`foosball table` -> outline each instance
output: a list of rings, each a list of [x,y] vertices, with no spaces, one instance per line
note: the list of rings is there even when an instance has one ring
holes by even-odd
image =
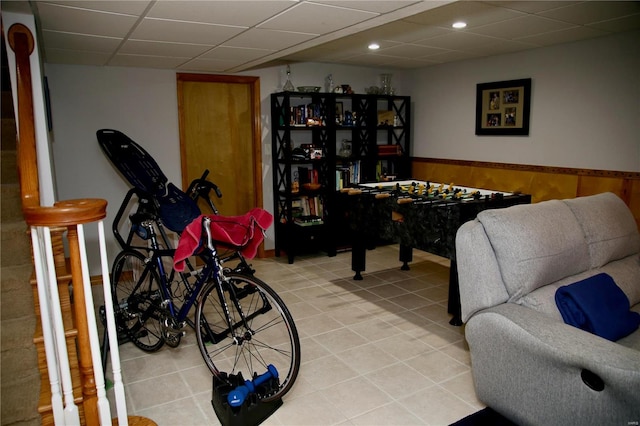
[[[487,209],[502,208],[518,204],[530,204],[531,195],[496,191],[415,180],[400,181],[365,184],[343,189],[339,196],[346,207],[346,214],[348,218],[352,245],[352,269],[355,273],[354,280],[362,280],[366,265],[366,250],[375,248],[377,242],[384,241],[399,243],[399,259],[402,264],[401,269],[408,270],[415,248],[450,259],[448,312],[454,316],[449,323],[453,325],[461,325],[460,306],[455,248],[455,238],[457,230],[464,222],[474,219],[479,212]]]

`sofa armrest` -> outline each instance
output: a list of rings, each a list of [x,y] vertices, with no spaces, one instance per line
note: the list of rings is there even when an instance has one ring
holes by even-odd
[[[612,424],[636,424],[640,419],[640,352],[601,338],[565,324],[528,308],[510,302],[480,312],[470,318],[466,326],[465,333],[471,351],[472,369],[478,397],[484,403],[520,424],[566,425],[570,424],[593,425]],[[583,371],[589,371],[602,380],[603,390],[599,383]],[[594,389],[585,384],[583,376],[590,382],[595,382]]]
[[[472,220],[463,224],[456,233],[456,254],[462,318],[464,322],[475,313],[483,309],[506,302],[509,296],[503,282],[498,264],[490,242],[481,223],[476,220]]]

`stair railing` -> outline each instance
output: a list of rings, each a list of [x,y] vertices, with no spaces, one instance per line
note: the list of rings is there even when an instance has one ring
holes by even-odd
[[[32,84],[31,79],[30,56],[34,49],[34,39],[29,29],[21,24],[13,24],[8,32],[8,42],[15,54],[18,110],[18,141],[17,150],[18,172],[21,190],[22,208],[26,223],[30,226],[45,349],[52,398],[53,416],[56,425],[108,425],[112,424],[109,403],[106,394],[99,340],[85,245],[84,225],[94,223],[98,226],[99,240],[108,334],[110,341],[116,407],[119,425],[128,425],[125,397],[118,350],[117,333],[114,320],[103,221],[106,216],[106,201],[95,199],[70,200],[56,203],[51,207],[40,206]],[[66,227],[71,271],[75,327],[77,331],[77,347],[82,393],[82,411],[74,403],[73,386],[68,352],[76,350],[75,344],[68,348],[63,324],[51,235],[51,228]]]

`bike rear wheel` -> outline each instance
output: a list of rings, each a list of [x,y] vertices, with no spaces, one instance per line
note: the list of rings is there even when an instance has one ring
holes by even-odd
[[[207,284],[200,293],[196,312],[196,330],[197,342],[204,360],[213,374],[224,379],[225,375],[237,375],[241,373],[243,378],[250,380],[271,370],[270,364],[275,367],[278,373],[278,382],[268,389],[262,388],[255,389],[259,399],[263,401],[271,401],[281,397],[289,391],[297,376],[300,365],[300,343],[296,327],[290,313],[281,299],[269,286],[255,277],[241,274],[231,273],[224,275],[229,281],[221,285],[232,323],[231,327],[227,322],[223,303],[219,295],[218,285],[215,281]]]
[[[147,264],[145,256],[139,252],[132,250],[126,250],[119,253],[115,258],[112,269],[112,290],[116,322],[119,332],[125,332],[131,341],[138,347],[147,352],[154,352],[160,349],[164,343],[162,335],[161,310],[162,294],[160,288],[160,280],[157,272],[152,264]]]

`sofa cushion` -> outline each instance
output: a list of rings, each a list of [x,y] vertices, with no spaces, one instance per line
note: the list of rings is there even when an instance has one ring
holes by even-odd
[[[514,301],[536,289],[564,278],[585,271],[589,268],[589,253],[582,229],[569,207],[561,201],[553,200],[530,205],[518,205],[503,209],[484,210],[476,217],[482,224],[495,253],[505,286],[510,296],[509,300]]]
[[[562,286],[568,285],[590,277],[599,273],[606,273],[612,277],[618,286],[625,294],[629,300],[631,306],[637,305],[640,310],[640,254],[635,254],[622,259],[611,262],[601,268],[588,270],[584,272],[565,278],[537,289],[515,301],[517,303],[545,314],[562,322],[562,318],[554,300],[555,292]]]
[[[610,262],[640,251],[640,236],[638,232],[637,225],[631,212],[622,200],[614,194],[609,192],[596,195],[563,200],[573,212],[582,227],[589,250],[592,268],[598,268]]]
[[[560,287],[555,295],[556,303],[561,313],[565,323],[612,341],[615,341],[630,334],[636,330],[640,324],[640,314],[630,311],[629,301],[625,294],[616,284],[610,275],[601,273],[570,285]]]

